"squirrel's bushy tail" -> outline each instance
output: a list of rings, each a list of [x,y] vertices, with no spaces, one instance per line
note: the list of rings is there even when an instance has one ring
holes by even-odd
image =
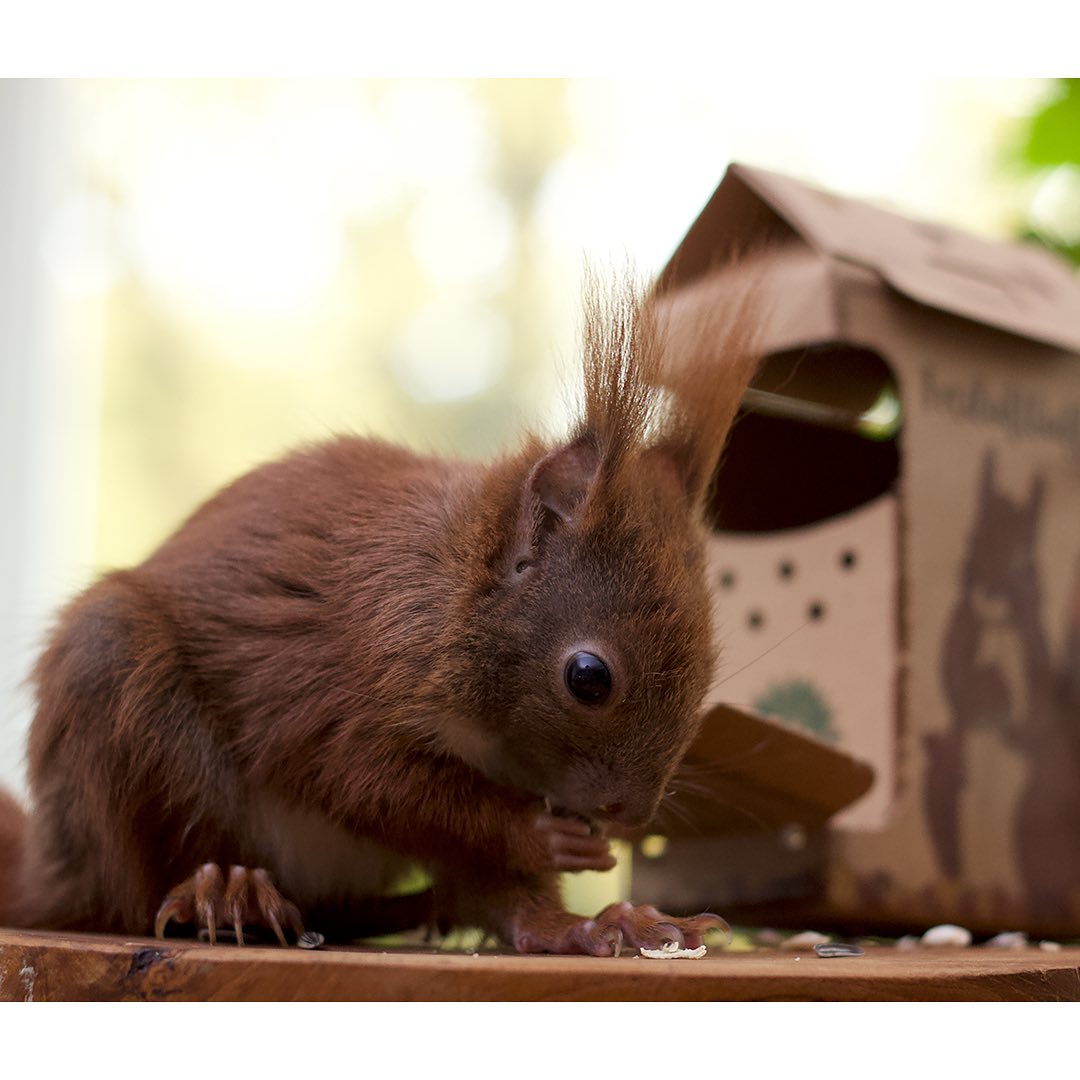
[[[0,789],[0,925],[9,925],[13,919],[17,900],[17,885],[23,849],[26,815],[19,803],[8,793]]]

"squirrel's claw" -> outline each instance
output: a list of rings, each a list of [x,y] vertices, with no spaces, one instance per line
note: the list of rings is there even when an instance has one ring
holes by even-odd
[[[164,939],[166,926],[174,918],[181,922],[188,920],[184,917],[185,905],[180,899],[169,896],[163,902],[158,911],[155,919],[154,934],[158,939]]]
[[[712,929],[723,929],[730,936],[730,929],[725,921],[712,913],[683,918],[666,915],[651,905],[634,906],[627,901],[610,905],[593,919],[587,919],[565,912],[531,912],[515,928],[514,943],[519,952],[581,953],[599,956],[619,956],[625,945],[633,949],[660,949],[673,943],[680,949],[695,949],[701,945],[704,933]]]
[[[288,946],[285,929],[291,930],[298,940],[304,933],[304,925],[298,908],[280,894],[266,870],[231,866],[227,886],[218,864],[207,863],[167,895],[158,911],[154,925],[155,937],[164,938],[168,922],[195,922],[200,931],[205,931],[212,946],[218,942],[218,926],[232,926],[238,945],[244,945],[244,925],[257,926],[271,931],[282,946]]]

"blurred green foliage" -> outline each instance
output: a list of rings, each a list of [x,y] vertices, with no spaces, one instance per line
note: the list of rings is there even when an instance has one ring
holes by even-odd
[[[1062,169],[1070,181],[1060,199],[1068,205],[1058,207],[1058,214],[1074,222],[1080,219],[1080,78],[1053,80],[1051,93],[1045,103],[1031,115],[1015,151],[1015,163],[1024,172],[1046,178]],[[1047,228],[1030,214],[1021,235],[1027,239],[1034,239],[1060,254],[1075,265],[1080,266],[1080,238],[1070,233],[1064,236]]]
[[[1024,159],[1034,167],[1047,167],[1067,163],[1080,165],[1080,79],[1063,79],[1057,81],[1059,89],[1057,95],[1032,116],[1023,151]]]

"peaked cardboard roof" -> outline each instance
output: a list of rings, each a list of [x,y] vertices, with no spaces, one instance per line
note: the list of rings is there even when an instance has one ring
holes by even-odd
[[[823,256],[868,267],[899,292],[923,304],[1051,345],[1080,353],[1080,279],[1062,260],[1034,244],[990,242],[941,225],[917,222],[857,200],[826,193],[785,176],[734,163],[680,245],[662,276],[662,287],[695,278],[720,259],[759,240],[795,233]]]

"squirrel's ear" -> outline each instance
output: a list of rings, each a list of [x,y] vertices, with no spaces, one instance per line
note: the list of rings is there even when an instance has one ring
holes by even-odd
[[[528,493],[546,511],[564,524],[572,523],[578,516],[595,481],[599,463],[599,455],[589,440],[580,438],[548,454],[535,465],[528,479]]]
[[[515,575],[524,572],[540,554],[545,537],[558,528],[573,524],[578,520],[596,480],[601,457],[587,438],[580,438],[547,454],[534,465],[525,482],[511,564]]]
[[[693,463],[675,447],[665,444],[648,447],[641,455],[637,466],[640,475],[644,478],[656,489],[693,500],[698,483],[693,473]]]

